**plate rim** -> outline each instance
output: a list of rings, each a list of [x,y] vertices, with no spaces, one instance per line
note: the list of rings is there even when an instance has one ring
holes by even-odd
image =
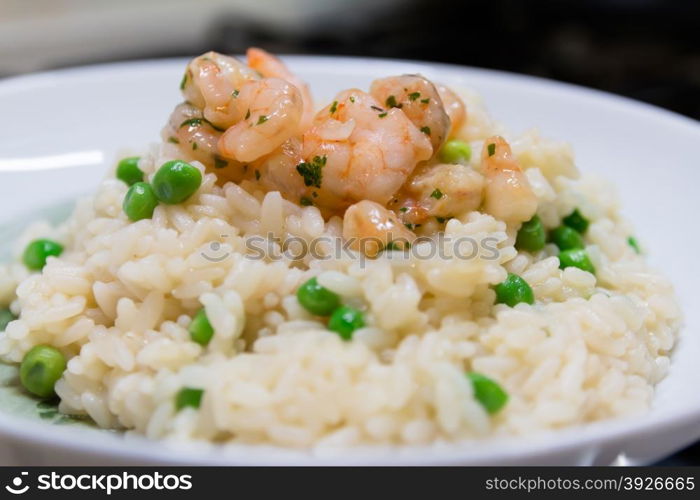
[[[483,460],[491,463],[518,458],[528,460],[538,455],[601,445],[608,441],[622,441],[661,427],[666,430],[686,427],[700,420],[700,401],[693,406],[689,404],[682,413],[653,418],[646,413],[639,417],[610,419],[553,431],[544,431],[534,440],[520,437],[510,438],[510,443],[491,454],[475,453],[472,447],[461,447],[474,441],[456,442],[439,451],[432,447],[416,447],[415,450],[427,450],[427,454],[413,453],[414,447],[399,447],[411,454],[403,456],[400,449],[388,455],[362,455],[354,452],[344,457],[327,458],[305,454],[306,458],[293,457],[294,464],[342,464],[354,462],[409,465],[439,463],[472,463]],[[654,105],[604,91],[536,76],[512,73],[505,71],[443,63],[415,60],[350,56],[322,56],[285,54],[280,57],[292,66],[336,63],[402,65],[428,68],[432,71],[443,72],[466,78],[470,75],[500,80],[506,83],[551,89],[567,97],[587,98],[605,103],[625,112],[641,113],[655,120],[661,119],[700,137],[700,121]],[[33,88],[59,81],[64,83],[100,74],[129,71],[162,71],[167,67],[182,65],[186,58],[177,57],[114,62],[75,66],[43,72],[25,74],[0,79],[0,99],[17,92],[28,92]],[[133,461],[156,460],[166,463],[190,463],[194,455],[183,457],[172,455],[172,450],[166,446],[153,446],[154,441],[145,438],[115,439],[108,443],[92,439],[81,430],[64,428],[62,432],[54,432],[50,437],[52,444],[83,453],[91,453]],[[33,422],[0,411],[0,435],[44,445],[47,431],[56,427],[45,423]],[[231,460],[231,455],[212,451],[196,456],[196,463],[259,464],[279,463],[281,457],[272,453],[267,457],[248,456],[242,460]],[[689,329],[682,325],[677,350],[681,347]],[[553,435],[555,440],[539,438]],[[696,424],[697,434],[700,435],[700,424]],[[288,448],[279,448],[285,454]],[[275,448],[265,444],[266,449]],[[494,443],[492,438],[485,442]]]

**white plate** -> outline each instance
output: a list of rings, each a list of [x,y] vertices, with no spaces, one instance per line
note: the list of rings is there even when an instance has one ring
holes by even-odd
[[[481,93],[494,116],[516,133],[537,125],[544,135],[572,142],[581,170],[602,173],[617,183],[626,215],[635,223],[637,234],[651,255],[652,263],[670,276],[676,285],[687,321],[668,376],[659,386],[652,410],[640,418],[604,422],[525,438],[469,443],[437,449],[359,450],[351,454],[315,456],[266,447],[222,451],[204,448],[192,450],[99,432],[45,424],[0,412],[0,462],[20,464],[212,464],[347,463],[410,464],[603,464],[614,460],[646,464],[696,440],[700,435],[700,362],[697,256],[700,244],[695,216],[700,212],[698,146],[700,142],[700,125],[695,121],[643,104],[599,92],[523,76],[437,64],[346,58],[288,57],[291,67],[310,82],[319,102],[329,101],[335,91],[353,86],[365,87],[379,75],[417,72],[452,85],[471,87]],[[0,82],[0,138],[0,226],[21,225],[30,218],[22,215],[93,190],[116,154],[125,147],[137,151],[155,139],[179,96],[178,86],[185,62],[170,60],[99,66],[21,77]]]

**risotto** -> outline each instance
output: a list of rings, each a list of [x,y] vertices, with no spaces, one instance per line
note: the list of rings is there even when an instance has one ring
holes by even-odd
[[[56,227],[37,222],[16,244],[16,260],[0,266],[0,358],[19,367],[21,384],[32,396],[59,401],[59,412],[92,419],[99,427],[132,431],[155,439],[275,445],[299,448],[382,444],[421,445],[503,435],[520,435],[645,412],[651,403],[655,386],[666,374],[682,318],[670,283],[648,267],[630,224],[621,217],[615,192],[605,181],[579,174],[569,145],[543,138],[536,130],[515,137],[490,118],[477,95],[465,89],[450,89],[416,74],[376,79],[369,89],[345,89],[318,111],[307,85],[273,56],[259,49],[249,49],[246,62],[211,52],[190,61],[180,85],[184,98],[166,122],[161,141],[136,156],[122,157],[90,198],[79,200],[70,218]]]

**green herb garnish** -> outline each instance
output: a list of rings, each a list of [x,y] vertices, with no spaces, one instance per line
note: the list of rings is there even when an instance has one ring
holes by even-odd
[[[330,114],[336,113],[338,105],[338,101],[333,101],[333,102],[330,108]]]
[[[422,132],[429,136],[431,135],[431,130],[429,126],[423,126],[425,127],[421,127],[420,130]]]
[[[495,153],[496,147],[495,143],[489,143],[487,147],[489,157],[494,155]]]
[[[431,197],[438,200],[442,198],[443,194],[440,189],[436,189],[431,193],[430,197]]]
[[[217,156],[215,157],[214,158],[214,165],[216,169],[219,169],[224,168],[228,166],[228,161]]]
[[[296,169],[300,175],[304,178],[304,183],[307,187],[312,186],[317,188],[321,188],[322,176],[322,168],[326,165],[327,157],[325,156],[315,156],[311,162],[303,162],[297,165]]]
[[[420,96],[421,95],[420,92],[413,92],[408,95],[408,96],[411,101],[413,101],[417,100]]]
[[[195,127],[201,126],[202,124],[206,124],[210,126],[214,129],[218,131],[223,132],[225,129],[218,127],[205,118],[193,118],[183,121],[180,125],[180,129],[186,126]]]

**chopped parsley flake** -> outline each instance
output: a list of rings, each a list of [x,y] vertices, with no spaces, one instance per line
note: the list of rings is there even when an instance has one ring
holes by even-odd
[[[214,157],[214,160],[215,168],[218,169],[224,168],[228,166],[228,161],[217,156],[218,157]]]
[[[396,107],[400,109],[401,105],[397,103],[397,101],[394,95],[390,95],[386,100],[386,106],[390,108]]]
[[[268,121],[268,117],[265,115],[261,115],[258,120],[256,124],[256,125],[260,125]]]
[[[403,213],[404,213],[408,211],[410,209],[407,207],[402,207],[398,210]]]
[[[354,96],[350,96],[349,99],[351,103],[355,103],[355,98]]]
[[[250,110],[251,109],[248,109],[244,119],[246,120],[250,118],[251,115]]]
[[[239,91],[240,90],[236,89],[231,93],[233,94],[231,94],[233,98],[237,98],[239,95]]]
[[[197,127],[203,125],[201,124],[206,124],[210,126],[215,130],[222,132],[225,130],[216,126],[208,120],[204,118],[192,118],[184,121],[180,124],[180,129],[186,126],[193,127]]]
[[[333,102],[330,108],[330,114],[336,113],[338,105],[338,101],[333,101]]]
[[[423,100],[422,98],[420,102],[424,104],[428,104],[430,100],[429,98],[424,98]]]
[[[255,171],[255,176],[256,180],[260,180],[261,176],[260,172],[257,168]]]
[[[440,189],[436,189],[431,193],[430,197],[431,197],[438,200],[442,198],[443,196],[443,194]]]
[[[429,136],[431,135],[431,131],[430,127],[426,126],[422,127],[420,129],[421,133],[422,132]]]
[[[421,225],[422,224],[405,223],[404,225],[410,230],[414,230],[420,227]]]
[[[300,205],[303,206],[312,206],[313,204],[312,200],[310,198],[306,197],[301,197],[300,200]]]
[[[192,151],[197,150],[198,146],[197,142],[193,142],[192,145]]]
[[[168,138],[168,142],[171,143],[175,144],[179,144],[179,140],[175,137],[171,136]]]
[[[417,100],[420,96],[421,95],[420,92],[413,92],[408,95],[408,96],[411,101],[413,101]]]
[[[186,126],[194,127],[201,126],[203,122],[204,124],[204,119],[202,118],[193,118],[185,120],[181,123],[180,128],[182,128]]]
[[[379,118],[383,118],[387,116],[388,114],[387,112],[383,112],[379,114],[378,115]]]
[[[489,143],[487,147],[488,155],[489,157],[494,155],[495,153],[496,147],[495,143]]]
[[[180,90],[184,90],[186,86],[188,77],[188,73],[186,72],[185,72],[180,83]]]
[[[326,165],[327,157],[325,156],[315,156],[311,162],[303,162],[298,164],[296,168],[299,174],[303,177],[305,186],[312,186],[317,188],[321,188],[322,178],[322,168]]]
[[[401,248],[396,242],[392,241],[390,241],[385,247],[386,250],[393,250],[391,251],[401,250]]]
[[[372,105],[371,108],[372,109],[379,112],[383,112],[384,110],[381,108],[377,106]]]

